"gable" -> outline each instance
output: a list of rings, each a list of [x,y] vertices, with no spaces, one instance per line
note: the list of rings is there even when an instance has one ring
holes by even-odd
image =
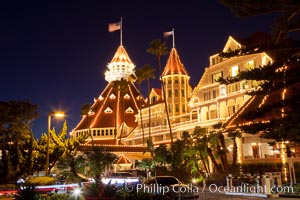
[[[227,52],[231,50],[232,51],[236,50],[242,47],[242,45],[235,40],[232,36],[229,36],[229,37],[223,49],[223,52]]]

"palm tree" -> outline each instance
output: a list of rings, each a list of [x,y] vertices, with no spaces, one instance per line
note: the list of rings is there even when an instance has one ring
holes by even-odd
[[[144,68],[138,68],[135,72],[137,82],[140,94],[140,96],[141,98],[141,86],[142,82],[147,78],[144,76],[143,69]],[[144,128],[142,115],[141,108],[141,99],[140,97],[139,100],[139,107],[141,122],[141,126],[143,138],[142,141],[144,147]]]
[[[125,117],[124,100],[124,94],[128,91],[128,87],[129,81],[123,78],[122,78],[119,80],[114,81],[113,86],[117,90],[119,94],[120,102],[122,102],[122,106],[123,120],[121,130],[120,137],[120,141],[123,134],[124,125],[125,121]],[[117,133],[117,120],[115,120],[115,125],[116,131]],[[117,109],[115,109],[115,115],[117,118]],[[116,102],[116,106],[118,106],[117,104]],[[116,135],[115,136],[116,138]]]
[[[151,140],[151,115],[150,98],[150,79],[154,79],[155,77],[155,69],[150,66],[149,64],[145,64],[142,68],[141,70],[143,75],[147,81],[148,98],[149,108],[148,106],[149,110],[149,135],[148,142],[152,141]]]
[[[161,64],[161,56],[163,56],[169,53],[169,52],[167,49],[166,43],[161,41],[160,39],[156,39],[152,41],[151,40],[150,46],[146,51],[151,54],[157,57],[158,65],[160,77],[159,77],[161,81],[163,93],[163,97],[165,106],[165,110],[170,133],[171,145],[172,147],[173,145],[173,138],[171,126],[168,109],[166,98],[165,85],[161,77],[162,73]]]

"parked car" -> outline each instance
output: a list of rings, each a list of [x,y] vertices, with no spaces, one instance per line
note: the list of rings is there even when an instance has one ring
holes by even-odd
[[[146,193],[148,193],[155,196],[156,195],[163,195],[167,197],[165,198],[176,199],[197,199],[199,196],[198,188],[196,186],[184,184],[175,177],[173,176],[157,176],[151,178],[142,183],[140,187],[138,184],[137,190]]]
[[[103,176],[102,181],[104,184],[108,184],[116,186],[122,186],[124,184],[136,184],[140,183],[140,181],[139,177],[134,176],[129,172],[115,172],[113,173],[112,173],[106,177],[104,177]]]

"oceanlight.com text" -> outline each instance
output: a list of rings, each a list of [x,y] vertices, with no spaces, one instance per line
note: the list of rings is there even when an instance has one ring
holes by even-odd
[[[218,186],[215,184],[211,184],[209,185],[204,185],[203,189],[204,188],[207,188],[209,192],[214,193],[224,193],[222,192],[229,193],[258,193],[262,194],[269,193],[294,193],[294,188],[291,186],[274,186],[267,188],[269,187],[263,186],[257,186],[253,185],[249,186],[250,185],[236,186]]]

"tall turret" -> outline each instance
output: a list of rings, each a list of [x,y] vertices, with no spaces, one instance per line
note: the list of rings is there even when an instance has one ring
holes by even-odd
[[[111,61],[107,66],[107,69],[105,73],[105,80],[109,82],[123,79],[130,80],[130,78],[133,74],[134,76],[134,70],[135,66],[129,57],[124,47],[121,44],[117,50],[114,56]]]
[[[162,74],[162,79],[164,83],[166,95],[166,100],[168,105],[169,117],[173,117],[184,114],[188,112],[188,101],[191,94],[192,88],[189,83],[190,76],[188,74],[185,68],[180,59],[176,49],[172,48],[166,65]],[[177,121],[180,119],[178,117]]]

